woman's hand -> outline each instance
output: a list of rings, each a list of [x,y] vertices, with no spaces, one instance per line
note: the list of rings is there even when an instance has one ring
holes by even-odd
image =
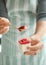
[[[0,17],[0,34],[6,34],[9,30],[10,23],[8,19],[3,17]]]
[[[29,51],[24,52],[24,54],[29,55],[35,55],[39,53],[43,47],[43,43],[41,42],[39,37],[36,35],[34,35],[30,38],[31,42],[31,46],[26,49],[29,49]]]
[[[43,47],[44,42],[43,44],[41,41],[42,38],[46,32],[46,21],[41,19],[40,21],[39,19],[37,23],[36,21],[36,29],[34,35],[30,38],[31,42],[31,46],[29,48],[28,46],[29,52],[28,51],[24,52],[24,54],[31,55],[35,55],[39,52],[40,52]]]

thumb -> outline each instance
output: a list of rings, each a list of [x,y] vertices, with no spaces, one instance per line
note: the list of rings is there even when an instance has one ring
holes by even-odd
[[[39,36],[34,35],[30,37],[30,39],[31,45],[35,45],[40,41],[38,37]]]

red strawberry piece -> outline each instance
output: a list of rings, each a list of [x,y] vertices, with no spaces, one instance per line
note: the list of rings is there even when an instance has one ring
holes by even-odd
[[[17,29],[20,31],[22,31],[27,29],[27,26],[22,26]]]
[[[20,44],[29,44],[30,42],[28,39],[24,38],[18,41]]]

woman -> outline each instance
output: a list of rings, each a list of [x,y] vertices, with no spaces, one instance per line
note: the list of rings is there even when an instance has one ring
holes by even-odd
[[[17,30],[16,30],[13,28],[11,28],[9,32],[4,36],[3,35],[2,44],[2,62],[3,64],[1,65],[44,65],[42,64],[46,65],[46,55],[45,57],[46,54],[46,50],[45,52],[46,48],[45,46],[46,44],[46,39],[45,41],[46,36],[43,35],[45,34],[46,30],[46,8],[45,10],[46,4],[46,0],[38,0],[37,15],[37,17],[33,12],[32,14],[32,10],[33,6],[32,8],[33,5],[31,5],[32,1],[33,0],[21,0],[17,1],[19,0],[12,1],[14,0],[10,1],[12,0],[9,1],[11,6],[9,7],[11,19],[11,23],[12,23],[17,27],[21,26],[22,25],[27,25],[28,26],[28,30],[27,30],[22,33],[21,31],[21,33]],[[31,41],[33,46],[29,47],[28,46],[29,52],[25,51],[27,52],[24,52],[24,54],[20,51],[18,43],[18,39],[19,40],[22,38],[26,38],[24,37],[29,38],[30,38]],[[36,18],[38,20],[35,20],[35,16]],[[36,24],[36,29],[35,27]],[[44,47],[43,45],[44,43]],[[43,37],[44,36],[44,39]]]

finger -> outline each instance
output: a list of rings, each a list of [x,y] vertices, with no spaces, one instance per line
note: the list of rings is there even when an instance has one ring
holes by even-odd
[[[43,48],[40,49],[34,52],[36,52],[36,55],[41,52],[41,49]]]
[[[10,22],[9,21],[7,18],[1,17],[1,20],[6,22]]]
[[[40,42],[40,38],[36,35],[32,35],[34,36],[31,36],[30,41],[31,41],[31,45],[35,45]]]
[[[9,27],[4,27],[1,31],[0,29],[0,34],[5,34],[9,31]]]
[[[27,51],[23,53],[26,55],[36,55],[36,51]]]
[[[37,51],[37,50],[42,48],[43,47],[43,43],[41,42],[40,41],[37,45],[31,46],[26,49],[28,49],[32,51]]]
[[[37,40],[39,43],[40,39],[39,36],[35,34],[33,36],[32,35],[30,39],[35,40]]]
[[[27,51],[23,53],[26,55],[36,55],[42,50],[40,49],[36,51]]]
[[[7,18],[3,18],[3,16],[0,20],[0,25],[6,26],[10,26],[11,24]]]

